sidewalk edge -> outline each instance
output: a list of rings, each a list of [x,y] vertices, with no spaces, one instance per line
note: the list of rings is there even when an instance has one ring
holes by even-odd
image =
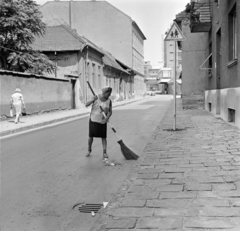
[[[0,133],[0,137],[3,137],[8,135],[15,134],[19,132],[24,132],[22,131],[30,130],[36,128],[37,128],[51,124],[63,121],[72,119],[83,116],[89,114],[89,112],[85,112],[83,113],[82,113],[75,115],[68,116],[56,119],[51,120],[38,123],[30,125],[29,125],[19,128],[14,129],[1,132]],[[134,103],[134,102],[142,100],[143,99],[138,99],[128,102],[124,102],[123,104],[117,105],[113,105],[113,108],[123,106],[127,104]]]

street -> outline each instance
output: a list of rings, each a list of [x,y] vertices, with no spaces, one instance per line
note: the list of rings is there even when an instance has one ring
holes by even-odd
[[[8,231],[16,230],[20,231],[29,230],[45,231],[68,230],[68,231],[79,230],[85,231],[89,230],[97,219],[98,215],[94,217],[88,213],[82,213],[72,208],[79,203],[95,203],[110,202],[113,195],[127,176],[130,170],[137,161],[129,161],[125,160],[122,154],[116,137],[108,127],[108,153],[110,162],[116,163],[116,166],[106,166],[102,160],[102,146],[100,138],[94,140],[92,155],[89,158],[85,157],[87,149],[88,127],[88,117],[85,118],[76,120],[56,126],[45,128],[6,138],[1,140],[1,172],[2,212],[1,231]],[[168,108],[170,100],[173,96],[162,95],[160,96],[155,96],[130,104],[114,108],[111,122],[117,131],[122,137],[125,144],[137,154],[141,157],[142,151],[148,140]]]

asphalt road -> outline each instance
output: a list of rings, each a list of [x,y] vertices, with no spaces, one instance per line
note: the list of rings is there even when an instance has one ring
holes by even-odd
[[[87,213],[80,213],[77,208],[73,209],[73,206],[79,203],[94,203],[111,202],[113,195],[121,185],[129,173],[130,169],[137,162],[125,160],[122,154],[116,137],[110,129],[108,129],[108,153],[110,162],[118,163],[114,166],[106,166],[102,160],[102,146],[100,138],[94,140],[92,155],[88,159],[85,155],[87,150],[88,122],[88,117],[55,126],[36,130],[6,138],[1,140],[1,231],[30,231],[34,230],[41,231],[54,231],[58,230],[75,231],[88,231],[97,219],[98,215],[94,217]],[[121,136],[125,144],[137,154],[141,157],[143,149],[147,143],[151,135],[161,120],[169,105],[171,96],[161,95],[156,96],[123,106],[114,108],[111,122],[117,131]]]

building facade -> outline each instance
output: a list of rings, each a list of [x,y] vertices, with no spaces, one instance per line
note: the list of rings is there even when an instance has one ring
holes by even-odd
[[[240,128],[240,65],[239,61],[240,53],[240,1],[234,0],[225,1],[215,0],[208,1],[203,0],[189,2],[188,10],[177,15],[176,20],[181,24],[182,30],[187,40],[182,43],[182,72],[183,94],[189,96],[199,95],[203,97],[205,109],[227,121],[232,123]]]
[[[205,106],[206,110],[210,111],[214,114],[219,116],[225,120],[234,124],[240,127],[240,61],[239,63],[240,55],[240,1],[236,0],[224,1],[212,1],[212,28],[209,34],[208,47],[208,53],[205,58],[209,57],[211,54],[211,59],[207,61],[211,69],[211,73],[206,78],[205,101]]]
[[[33,44],[33,48],[45,54],[55,63],[56,69],[55,73],[48,75],[50,77],[61,78],[61,79],[65,78],[72,82],[74,95],[74,102],[75,108],[83,107],[85,103],[93,96],[87,84],[88,80],[96,94],[101,93],[102,86],[110,86],[114,89],[111,96],[112,100],[119,99],[120,94],[124,95],[121,99],[128,99],[129,92],[127,88],[129,84],[131,75],[128,71],[124,69],[119,65],[114,57],[106,51],[98,47],[88,39],[79,35],[67,25],[59,25],[55,26],[48,26],[43,37],[36,37]]]
[[[144,80],[144,43],[145,37],[135,21],[115,7],[105,1],[52,1],[46,3],[40,7],[40,10],[43,14],[45,23],[48,23],[55,18],[60,18],[76,30],[78,34],[83,35],[93,42],[99,47],[101,47],[109,52],[121,62],[134,70],[135,74],[134,79],[132,84],[133,86],[134,93],[139,95],[143,93],[145,87]]]
[[[172,93],[172,89],[169,86],[169,84],[172,78],[173,74],[172,75],[173,69],[169,67],[164,67],[160,69],[159,74],[159,82],[158,80],[159,87],[162,93],[166,94],[171,93]]]

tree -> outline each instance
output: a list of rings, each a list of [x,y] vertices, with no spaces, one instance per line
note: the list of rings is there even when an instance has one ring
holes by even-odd
[[[45,32],[46,25],[42,22],[42,17],[41,13],[38,9],[39,6],[32,0],[2,0],[0,7],[0,69],[24,72],[31,72],[37,74],[42,74],[46,72],[50,73],[54,71],[55,67],[54,63],[49,60],[47,56],[36,51],[32,49],[31,45],[34,41],[34,36],[43,36]]]

